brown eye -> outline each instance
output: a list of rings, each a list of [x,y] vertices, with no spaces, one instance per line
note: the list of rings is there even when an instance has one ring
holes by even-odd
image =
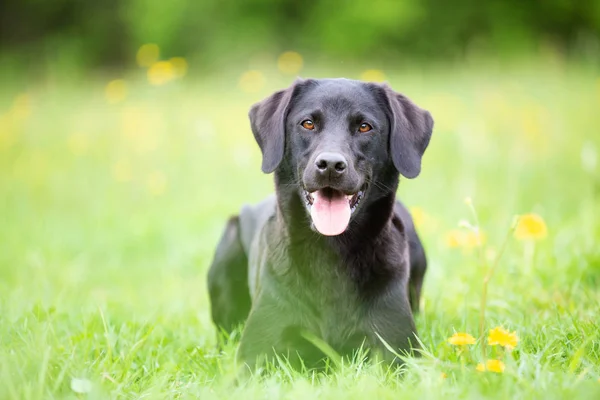
[[[309,130],[313,130],[315,127],[313,121],[310,120],[306,120],[301,123],[301,124],[305,129]]]
[[[372,126],[366,123],[362,123],[359,127],[359,132],[364,133],[368,132],[372,130]]]

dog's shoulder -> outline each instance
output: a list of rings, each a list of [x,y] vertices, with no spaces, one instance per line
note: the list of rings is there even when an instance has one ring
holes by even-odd
[[[257,234],[262,228],[268,219],[275,214],[276,206],[276,195],[270,195],[259,203],[252,205],[245,205],[241,208],[239,217],[240,223],[240,234],[243,247],[247,255],[249,253],[253,241]]]
[[[398,219],[402,224],[405,231],[410,232],[415,230],[414,223],[411,215],[409,211],[406,207],[400,200],[396,200],[394,206],[394,213],[393,218]]]

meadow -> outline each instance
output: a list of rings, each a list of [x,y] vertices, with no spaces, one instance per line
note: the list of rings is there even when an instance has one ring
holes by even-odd
[[[556,56],[533,61],[502,64],[474,62],[466,65],[393,68],[363,72],[367,67],[306,65],[301,76],[387,79],[391,85],[431,112],[436,122],[431,144],[424,156],[422,174],[415,180],[402,179],[398,195],[412,210],[430,262],[417,326],[424,348],[422,357],[408,359],[405,369],[396,372],[358,358],[325,372],[292,371],[283,363],[248,381],[234,385],[237,332],[219,349],[209,313],[205,276],[225,220],[245,202],[259,201],[273,190],[272,178],[260,172],[260,153],[250,131],[246,114],[251,104],[294,80],[290,72],[267,63],[254,71],[231,71],[207,78],[166,64],[118,75],[107,72],[87,79],[59,76],[35,83],[19,84],[4,78],[0,95],[0,399],[103,398],[361,399],[442,398],[600,398],[600,119],[600,76],[597,69]],[[482,292],[491,268],[494,272],[488,282],[483,331],[481,326]]]

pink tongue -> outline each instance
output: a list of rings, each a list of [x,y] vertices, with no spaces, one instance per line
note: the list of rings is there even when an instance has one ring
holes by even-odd
[[[314,199],[311,209],[311,215],[314,225],[321,234],[329,236],[333,236],[338,235],[344,232],[349,224],[351,213],[349,202],[347,198],[341,193],[337,192],[332,196],[324,196],[322,189],[312,194]]]

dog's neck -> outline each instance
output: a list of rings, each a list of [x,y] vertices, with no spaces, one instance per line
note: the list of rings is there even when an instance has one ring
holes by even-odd
[[[306,241],[315,244],[319,242],[333,242],[335,247],[351,250],[376,242],[391,227],[391,223],[394,212],[395,194],[398,183],[398,176],[391,176],[392,184],[385,187],[385,191],[378,187],[372,187],[361,209],[357,210],[358,214],[353,217],[346,231],[340,235],[331,237],[322,236],[311,229],[311,220],[300,194],[300,189],[297,185],[297,181],[284,171],[275,171],[275,186],[277,194],[277,217],[286,236],[292,244],[301,244]]]

